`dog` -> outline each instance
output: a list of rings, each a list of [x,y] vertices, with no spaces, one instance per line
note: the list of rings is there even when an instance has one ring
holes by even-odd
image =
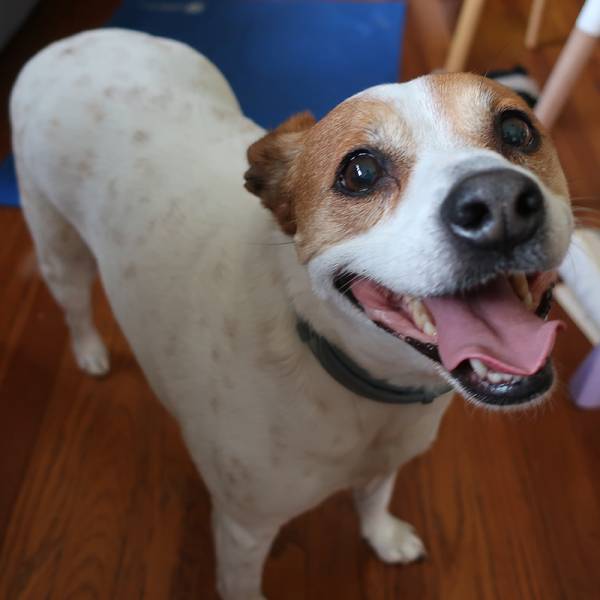
[[[244,116],[226,80],[207,59],[181,43],[130,31],[109,29],[82,33],[53,44],[31,59],[17,79],[10,102],[15,157],[23,209],[34,241],[41,273],[64,312],[78,366],[90,375],[106,375],[110,359],[91,318],[90,288],[98,270],[113,311],[156,394],[177,420],[190,453],[212,495],[218,590],[225,600],[261,599],[261,572],[272,541],[281,525],[341,488],[352,488],[363,534],[382,561],[406,564],[424,555],[424,545],[411,526],[387,512],[397,468],[431,446],[454,389],[473,404],[500,411],[535,406],[550,394],[554,377],[550,354],[560,323],[546,320],[555,270],[565,254],[573,226],[567,184],[551,140],[525,102],[504,86],[472,74],[433,74],[405,83],[376,86],[345,100],[318,122],[308,113],[297,114],[269,133]]]

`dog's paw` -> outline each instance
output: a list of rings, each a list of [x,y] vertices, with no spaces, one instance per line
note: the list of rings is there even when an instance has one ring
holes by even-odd
[[[363,534],[381,560],[387,563],[396,564],[407,564],[426,557],[426,551],[423,542],[416,534],[413,527],[409,524],[388,514],[383,518],[379,519],[377,525]]]
[[[97,377],[105,375],[109,372],[110,364],[108,351],[100,338],[97,334],[90,334],[73,341],[73,347],[77,363],[81,370],[90,375]]]

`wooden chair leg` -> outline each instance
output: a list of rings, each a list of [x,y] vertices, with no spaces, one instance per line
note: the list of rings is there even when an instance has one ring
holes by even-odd
[[[525,38],[525,46],[529,49],[534,49],[538,44],[540,31],[545,7],[547,0],[533,0],[533,5],[530,13]]]
[[[535,109],[536,114],[540,120],[546,127],[551,128],[559,115],[574,85],[591,54],[598,39],[576,28],[572,32],[553,69],[544,87]]]
[[[450,48],[444,69],[449,72],[455,72],[464,70],[466,62],[481,15],[486,0],[464,0],[459,17],[456,29],[452,39]]]

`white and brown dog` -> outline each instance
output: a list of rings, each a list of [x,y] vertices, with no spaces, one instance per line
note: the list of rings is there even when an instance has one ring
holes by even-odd
[[[567,250],[572,224],[567,187],[554,147],[523,100],[498,84],[474,75],[435,75],[369,89],[343,102],[317,123],[309,114],[297,115],[269,134],[243,116],[227,82],[210,62],[183,44],[134,32],[107,30],[80,34],[50,46],[30,61],[18,79],[11,100],[14,147],[22,200],[44,278],[64,311],[80,368],[96,376],[108,372],[108,354],[92,322],[90,290],[97,266],[115,314],[156,394],[178,420],[191,454],[212,495],[220,594],[227,600],[259,599],[262,565],[280,525],[341,488],[353,487],[364,536],[384,561],[405,563],[420,557],[424,547],[409,525],[390,515],[387,509],[397,468],[432,444],[453,387],[472,403],[490,407],[520,407],[541,402],[552,387],[553,369],[549,358],[558,324],[545,321],[552,274]]]

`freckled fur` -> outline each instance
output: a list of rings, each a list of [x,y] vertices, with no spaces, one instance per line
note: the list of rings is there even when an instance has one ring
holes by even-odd
[[[113,311],[154,391],[178,421],[190,453],[212,495],[219,590],[223,600],[259,599],[262,566],[279,526],[341,488],[353,487],[363,535],[387,562],[411,562],[423,553],[423,544],[409,527],[386,511],[397,468],[430,446],[451,396],[445,396],[428,405],[388,406],[365,400],[340,387],[320,366],[295,332],[298,313],[376,377],[403,386],[439,386],[438,368],[411,348],[379,330],[331,287],[332,275],[341,265],[369,274],[406,293],[425,295],[450,289],[456,282],[460,258],[447,251],[435,216],[446,192],[460,174],[491,164],[532,171],[546,193],[551,219],[547,263],[560,261],[568,242],[570,215],[554,149],[548,139],[539,157],[519,165],[485,146],[461,126],[460,106],[479,106],[478,126],[486,119],[482,98],[499,98],[494,86],[471,76],[447,77],[443,96],[433,91],[435,78],[373,88],[346,101],[319,123],[302,114],[268,135],[243,115],[226,81],[211,63],[183,44],[127,31],[105,30],[84,33],[52,45],[30,61],[20,75],[11,98],[13,141],[22,201],[43,275],[65,313],[78,363],[88,374],[103,375],[109,370],[108,355],[91,319],[90,287],[98,268]],[[350,149],[374,145],[389,157],[390,180],[370,202],[349,200],[331,192],[338,163]],[[89,103],[96,103],[104,116],[100,125]]]

